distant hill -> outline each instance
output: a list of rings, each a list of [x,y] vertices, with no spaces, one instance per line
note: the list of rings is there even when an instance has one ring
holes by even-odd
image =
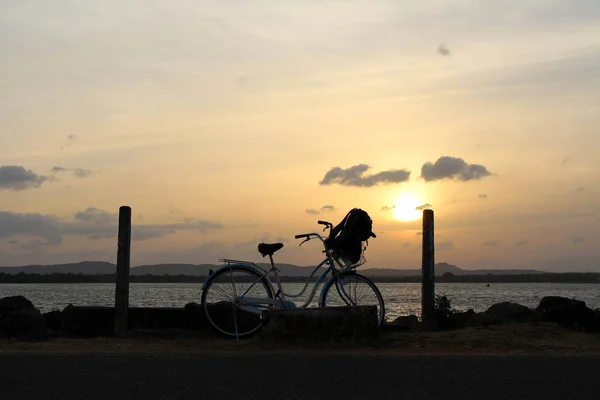
[[[65,274],[102,275],[116,273],[116,265],[108,262],[85,261],[77,263],[52,265],[31,265],[16,267],[0,267],[0,273],[13,274],[21,273],[32,274],[46,274],[61,273]],[[212,264],[159,264],[155,265],[142,265],[131,268],[131,275],[174,275],[207,276],[210,269],[214,270],[221,265]],[[538,274],[543,274],[543,271],[510,269],[502,270],[498,269],[494,270],[464,270],[454,265],[446,263],[438,263],[435,267],[436,276],[440,276],[448,272],[457,275],[486,275],[490,274],[497,275]],[[420,269],[398,269],[358,268],[363,275],[377,277],[389,277],[414,276],[422,274]],[[299,266],[288,264],[276,264],[282,276],[294,276],[303,277],[310,275],[314,267]],[[266,269],[270,268],[270,264],[257,264]]]

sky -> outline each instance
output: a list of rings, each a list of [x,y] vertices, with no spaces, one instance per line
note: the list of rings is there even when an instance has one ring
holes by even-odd
[[[435,210],[436,262],[447,262],[463,268],[533,268],[551,271],[600,271],[600,247],[595,245],[600,224],[597,206],[600,195],[600,5],[597,0],[521,0],[517,1],[433,0],[226,1],[106,0],[101,2],[5,0],[0,3],[0,265],[53,264],[89,260],[116,261],[118,209],[124,204],[133,207],[132,265],[163,263],[218,263],[219,257],[265,262],[256,250],[259,242],[282,241],[286,246],[275,255],[276,262],[315,266],[323,257],[321,244],[313,240],[300,248],[294,234],[322,231],[317,219],[339,223],[350,209],[359,207],[370,213],[377,238],[369,240],[364,268],[420,268],[421,249],[421,207]]]

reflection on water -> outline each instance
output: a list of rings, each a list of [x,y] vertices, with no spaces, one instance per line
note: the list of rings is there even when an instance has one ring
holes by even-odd
[[[472,308],[476,311],[483,311],[493,304],[502,301],[512,301],[534,308],[544,296],[557,295],[585,301],[590,308],[600,308],[599,288],[597,284],[512,283],[500,284],[491,284],[489,288],[483,283],[441,283],[436,285],[436,293],[448,296],[455,308],[462,310]],[[31,300],[37,308],[44,312],[63,308],[69,304],[110,306],[114,305],[114,284],[105,284],[89,283],[87,284],[0,284],[0,297],[22,295]],[[200,303],[201,285],[194,283],[135,283],[130,285],[130,305],[134,307],[181,307],[190,302]],[[377,283],[385,301],[387,320],[392,319],[398,316],[411,314],[420,315],[420,283]],[[295,293],[300,291],[303,285],[294,283],[284,284],[284,289],[288,292]],[[293,300],[298,304],[303,303],[310,292],[310,288],[305,295]],[[317,305],[314,298],[312,305]]]

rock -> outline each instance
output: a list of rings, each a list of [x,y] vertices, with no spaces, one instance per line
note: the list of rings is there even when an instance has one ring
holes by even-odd
[[[585,302],[558,296],[547,296],[542,299],[536,309],[541,315],[544,320],[554,322],[569,328],[585,330],[594,330],[597,323],[597,315],[595,311],[587,307]]]
[[[114,325],[114,307],[74,306],[70,303],[61,313],[61,325],[64,333],[69,336],[84,337],[105,336],[109,336],[113,335]]]
[[[419,323],[418,317],[415,315],[409,315],[407,316],[401,316],[397,318],[392,322],[388,325],[391,325],[395,327],[406,328],[408,329],[406,330],[412,330],[416,329]]]
[[[512,302],[503,302],[494,304],[486,310],[485,314],[493,321],[498,323],[533,322],[536,318],[536,313],[528,307]]]
[[[473,309],[470,309],[465,312],[454,312],[449,315],[442,318],[437,318],[437,325],[439,329],[446,330],[462,329],[472,325],[472,320],[477,316]]]
[[[44,318],[49,329],[56,332],[61,331],[62,327],[62,316],[60,311],[58,310],[53,310],[55,311],[48,312],[43,314],[43,318]]]
[[[49,334],[45,320],[40,311],[35,308],[31,301],[22,296],[13,296],[0,299],[0,335],[10,338],[15,338],[25,340],[38,340],[46,338]]]

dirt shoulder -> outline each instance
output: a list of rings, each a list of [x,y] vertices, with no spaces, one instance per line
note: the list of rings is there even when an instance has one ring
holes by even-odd
[[[171,353],[194,354],[256,352],[325,353],[398,354],[600,354],[600,335],[587,334],[564,329],[552,324],[514,324],[474,328],[452,331],[430,332],[395,332],[382,334],[379,339],[345,341],[341,342],[315,342],[305,338],[268,339],[258,336],[238,342],[226,339],[175,333],[144,335],[124,339],[114,338],[95,338],[83,339],[57,338],[39,342],[22,342],[10,340],[0,340],[0,354],[122,354],[126,353],[157,354]]]

